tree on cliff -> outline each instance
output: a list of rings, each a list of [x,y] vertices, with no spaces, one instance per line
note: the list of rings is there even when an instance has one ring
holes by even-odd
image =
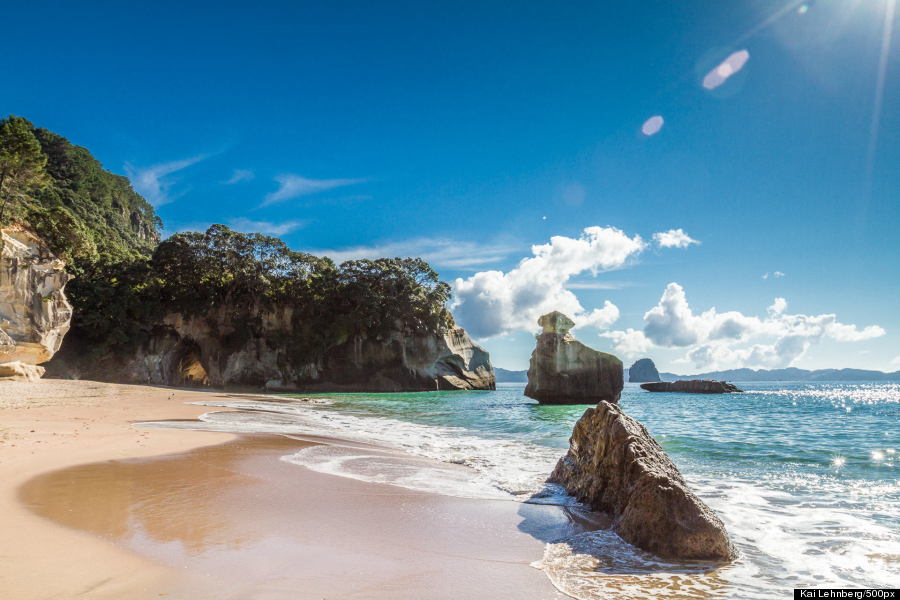
[[[10,115],[0,123],[0,223],[2,223],[9,201],[20,196],[25,192],[41,187],[47,183],[48,179],[46,172],[47,157],[44,153],[40,143],[31,130],[31,125],[26,119]]]

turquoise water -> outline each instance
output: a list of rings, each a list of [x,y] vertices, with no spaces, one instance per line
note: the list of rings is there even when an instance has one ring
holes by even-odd
[[[695,492],[721,515],[741,555],[735,564],[711,573],[642,557],[616,537],[603,532],[548,545],[542,566],[557,587],[578,598],[705,597],[765,598],[786,596],[792,587],[895,587],[900,578],[900,384],[753,383],[737,384],[747,393],[726,395],[653,394],[627,383],[620,404],[629,415],[644,423],[676,463]],[[542,482],[567,447],[569,433],[586,406],[542,406],[523,396],[523,385],[507,384],[494,391],[381,394],[324,394],[213,403],[239,412],[210,412],[202,417],[209,429],[338,437],[348,444],[310,447],[284,459],[324,473],[460,496],[558,504],[577,509],[577,502]]]

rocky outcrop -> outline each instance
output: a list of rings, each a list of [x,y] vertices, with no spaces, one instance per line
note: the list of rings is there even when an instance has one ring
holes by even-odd
[[[528,383],[523,394],[544,404],[593,404],[602,400],[618,402],[623,385],[623,363],[615,356],[594,350],[577,341],[568,331],[575,325],[573,321],[558,311],[541,316],[538,323],[544,330],[537,338],[536,347],[531,357],[528,373]]]
[[[205,315],[168,314],[139,347],[127,356],[110,356],[86,365],[64,351],[60,361],[54,361],[51,375],[153,384],[279,391],[353,391],[388,392],[469,389],[494,389],[495,382],[489,354],[471,340],[462,328],[451,328],[443,334],[406,334],[398,330],[387,335],[371,337],[359,335],[335,340],[325,349],[312,355],[298,351],[298,342],[311,334],[294,318],[290,307],[272,311],[250,311],[236,319],[234,307],[224,305]]]
[[[636,361],[629,369],[629,382],[660,382],[660,375],[653,361],[647,357]]]
[[[679,380],[674,382],[645,383],[641,385],[642,389],[652,392],[678,392],[683,393],[716,394],[741,392],[743,391],[732,384],[723,381],[705,380]]]
[[[41,239],[28,231],[17,227],[2,229],[2,251],[0,255],[0,367],[0,378],[35,379],[45,371],[39,365],[49,360],[59,348],[70,324],[72,309],[64,294],[64,288],[70,277],[66,272],[64,263],[53,255]]]
[[[560,484],[581,501],[611,516],[613,529],[623,540],[667,559],[726,561],[735,558],[735,550],[720,519],[704,502],[691,492],[677,468],[660,446],[640,423],[624,414],[618,406],[608,402],[601,402],[595,407],[589,408],[575,425],[570,441],[570,450],[557,464],[548,481]]]

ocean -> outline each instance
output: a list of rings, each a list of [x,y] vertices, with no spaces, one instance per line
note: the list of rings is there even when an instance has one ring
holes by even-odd
[[[793,587],[897,587],[900,577],[900,385],[880,383],[737,383],[746,393],[726,395],[700,395],[644,392],[635,384],[626,384],[620,403],[625,412],[644,424],[675,462],[693,490],[721,516],[741,556],[727,567],[662,561],[632,547],[608,531],[587,532],[547,543],[544,556],[534,561],[560,590],[578,598],[786,598]],[[570,431],[587,406],[545,406],[523,396],[524,384],[501,384],[496,391],[371,394],[307,394],[295,396],[243,397],[207,405],[239,409],[235,412],[210,411],[201,417],[203,424],[173,423],[159,425],[252,433],[276,433],[314,439],[319,436],[339,438],[347,443],[309,446],[282,459],[323,473],[467,498],[559,505],[572,512],[585,510],[562,490],[543,481],[566,450]]]

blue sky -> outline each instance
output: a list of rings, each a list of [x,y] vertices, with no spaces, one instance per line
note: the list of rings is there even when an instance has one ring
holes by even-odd
[[[900,42],[884,44],[889,0],[794,2],[737,0],[731,2],[411,3],[169,3],[123,5],[116,3],[17,3],[5,8],[6,32],[0,112],[19,114],[88,148],[112,171],[124,174],[157,206],[169,233],[217,222],[279,234],[295,249],[327,251],[339,258],[373,254],[425,255],[456,288],[459,320],[479,335],[499,366],[524,369],[534,341],[527,325],[534,311],[555,302],[582,310],[578,339],[629,359],[647,354],[669,371],[692,372],[717,365],[900,368],[900,236]],[[679,230],[698,243],[662,248],[652,234]],[[546,245],[544,258],[518,269],[535,245]],[[653,136],[641,133],[645,121],[661,116],[664,125]],[[710,72],[719,73],[718,87],[703,86]]]

